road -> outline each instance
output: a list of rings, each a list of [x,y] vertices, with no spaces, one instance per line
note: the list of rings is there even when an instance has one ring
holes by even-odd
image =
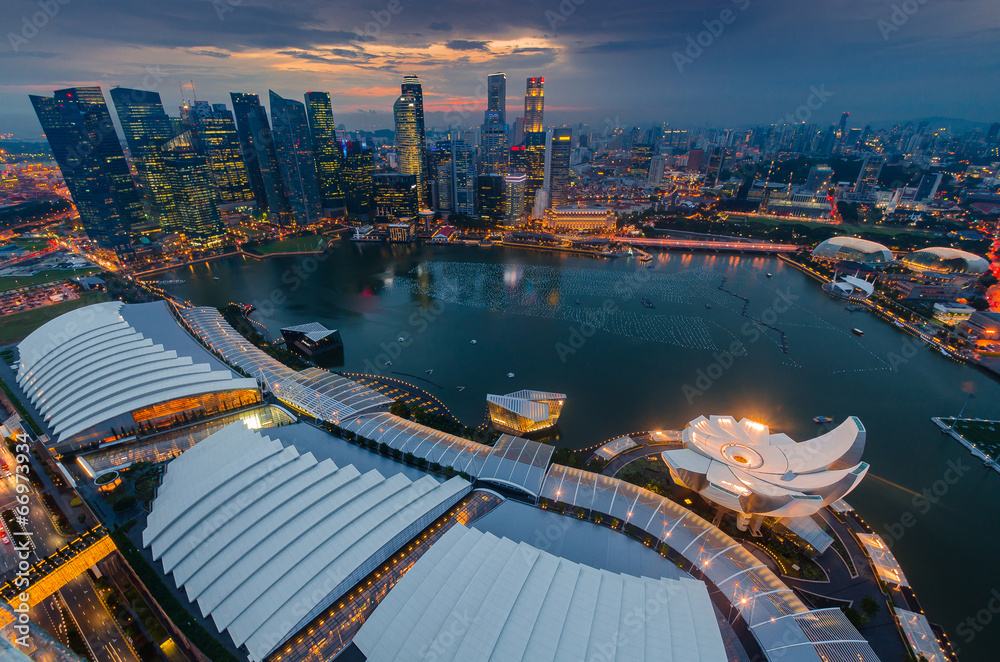
[[[626,238],[623,241],[634,246],[647,247],[676,248],[690,250],[707,250],[731,252],[789,253],[801,250],[802,246],[791,244],[780,244],[757,241],[721,241],[655,238],[637,238]]]
[[[78,627],[84,635],[97,662],[139,662],[133,653],[113,618],[108,612],[99,598],[87,575],[83,574],[72,580],[61,589],[60,593]]]

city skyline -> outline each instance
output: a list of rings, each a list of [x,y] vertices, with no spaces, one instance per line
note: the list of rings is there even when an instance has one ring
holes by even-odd
[[[827,91],[827,100],[809,107],[810,121],[834,123],[842,110],[850,110],[857,122],[874,124],[942,116],[986,123],[1000,93],[985,86],[968,85],[950,73],[957,65],[973,80],[995,70],[998,56],[986,37],[1000,20],[993,6],[973,0],[960,13],[945,6],[922,4],[911,14],[893,15],[893,8],[851,2],[850,7],[764,7],[742,0],[687,7],[630,5],[625,8],[569,3],[516,8],[499,4],[473,12],[454,10],[447,2],[417,18],[405,2],[386,8],[350,5],[327,9],[306,4],[248,6],[229,0],[182,3],[168,16],[150,8],[121,6],[113,26],[99,24],[74,4],[60,5],[52,17],[31,24],[39,5],[19,1],[9,12],[28,21],[12,20],[0,56],[9,63],[9,81],[0,87],[0,112],[8,131],[22,138],[41,138],[25,96],[63,87],[99,84],[106,90],[118,85],[160,92],[168,109],[181,99],[180,85],[194,81],[198,98],[219,99],[231,90],[286,93],[295,88],[331,91],[336,118],[350,129],[391,128],[397,79],[412,72],[424,81],[427,128],[475,124],[485,108],[484,75],[504,70],[512,82],[537,74],[547,78],[551,124],[620,122],[640,125],[664,121],[677,125],[772,123],[806,105],[813,87]],[[512,88],[506,101],[520,107],[519,90]]]

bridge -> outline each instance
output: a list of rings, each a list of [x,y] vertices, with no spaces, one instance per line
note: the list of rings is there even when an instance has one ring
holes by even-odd
[[[693,251],[729,252],[774,254],[781,253],[788,253],[800,250],[801,246],[793,244],[782,244],[750,240],[744,241],[729,240],[724,241],[666,238],[652,238],[638,237],[625,239],[626,243],[639,247],[652,247]]]
[[[104,526],[98,525],[77,537],[52,554],[34,563],[25,571],[19,571],[18,576],[0,586],[0,598],[15,608],[25,604],[29,607],[37,605],[116,549],[115,545]],[[5,609],[0,611],[0,629],[12,622],[12,615]],[[18,536],[14,536],[12,543],[18,551],[22,542]]]

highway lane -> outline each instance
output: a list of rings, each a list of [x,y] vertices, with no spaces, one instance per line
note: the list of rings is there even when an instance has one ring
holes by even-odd
[[[60,590],[60,594],[70,611],[78,627],[84,635],[97,662],[139,662],[131,650],[122,632],[99,598],[87,575],[83,574],[72,580]]]

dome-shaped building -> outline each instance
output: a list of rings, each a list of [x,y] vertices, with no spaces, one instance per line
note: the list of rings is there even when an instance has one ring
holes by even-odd
[[[987,272],[990,266],[989,261],[984,258],[968,252],[948,247],[932,247],[915,251],[902,258],[903,265],[918,273],[957,274],[965,274],[971,276],[978,276]]]
[[[851,261],[871,265],[887,264],[893,261],[893,254],[887,247],[879,243],[854,237],[844,236],[836,236],[821,242],[812,252],[813,258],[829,261]]]

